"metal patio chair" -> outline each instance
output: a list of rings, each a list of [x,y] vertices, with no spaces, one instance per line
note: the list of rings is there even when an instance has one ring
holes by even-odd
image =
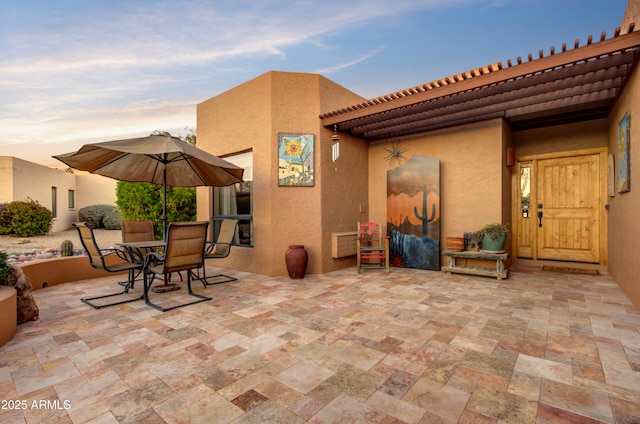
[[[135,298],[128,298],[111,303],[102,304],[93,302],[95,300],[127,294],[133,285],[136,276],[142,269],[142,263],[138,263],[131,261],[124,251],[117,249],[99,249],[92,229],[82,222],[72,224],[78,231],[79,237],[84,249],[87,253],[90,264],[93,268],[115,273],[118,272],[127,271],[128,277],[127,281],[122,283],[124,287],[123,291],[89,298],[81,298],[81,301],[97,309],[104,307],[116,305],[141,300],[143,296]],[[106,258],[115,255],[120,258],[122,262],[107,264]]]
[[[221,224],[219,232],[216,241],[208,244],[205,253],[205,259],[220,259],[228,257],[230,253],[232,243],[236,234],[238,224],[238,220],[230,219],[224,219]],[[199,277],[199,269],[198,272],[197,277],[205,286],[233,281],[237,281],[237,278],[222,274],[213,275],[208,277],[206,275],[206,267],[203,266],[203,276]],[[220,280],[213,282],[207,281],[216,278]]]
[[[143,296],[146,304],[163,312],[185,306],[207,301],[213,299],[193,292],[191,287],[192,271],[204,266],[204,256],[207,234],[208,222],[183,222],[179,223],[173,222],[168,225],[163,255],[157,252],[149,252],[145,259],[143,268],[144,282],[144,292]],[[157,305],[149,300],[149,293],[153,280],[152,276],[159,275],[164,275],[187,270],[187,282],[188,294],[199,299],[195,301],[166,307]]]

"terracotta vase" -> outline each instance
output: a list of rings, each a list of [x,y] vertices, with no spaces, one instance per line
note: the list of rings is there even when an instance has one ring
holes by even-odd
[[[445,246],[446,250],[453,251],[460,251],[464,250],[465,246],[465,242],[464,237],[445,237]]]
[[[290,245],[285,255],[285,260],[289,276],[292,279],[299,279],[304,278],[307,266],[308,260],[308,254],[303,245]]]

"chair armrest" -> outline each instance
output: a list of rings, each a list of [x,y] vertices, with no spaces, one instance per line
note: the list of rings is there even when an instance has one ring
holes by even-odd
[[[232,244],[231,243],[217,242],[218,243],[210,242],[212,243],[207,243],[205,247],[204,254],[205,257],[209,255],[213,251],[216,249],[216,246],[232,246]]]
[[[127,252],[121,249],[115,248],[103,248],[105,249],[100,249],[100,253],[102,257],[104,257],[109,256],[114,254],[124,261],[130,262],[130,260],[127,254]]]
[[[146,256],[144,260],[144,263],[143,268],[146,269],[151,265],[156,265],[164,261],[164,257],[159,254],[160,253],[154,252],[149,252]]]

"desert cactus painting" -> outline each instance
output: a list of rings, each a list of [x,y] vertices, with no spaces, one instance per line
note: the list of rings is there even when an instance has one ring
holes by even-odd
[[[390,240],[391,265],[419,269],[440,270],[440,163],[439,159],[420,155],[413,155],[406,163],[387,172],[387,227]]]

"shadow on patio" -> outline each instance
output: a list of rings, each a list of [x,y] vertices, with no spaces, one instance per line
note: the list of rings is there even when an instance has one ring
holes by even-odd
[[[77,422],[226,422],[293,423],[382,422],[431,423],[640,422],[640,314],[609,277],[546,272],[528,262],[517,262],[507,280],[395,268],[388,274],[371,270],[358,275],[353,268],[297,280],[234,272],[239,281],[204,288],[196,283],[193,290],[214,297],[211,301],[163,313],[137,302],[96,310],[79,301],[81,297],[115,290],[115,277],[64,284],[36,291],[41,321],[19,325],[17,336],[0,351],[0,421],[36,423],[66,420]],[[156,299],[178,293],[153,294]]]

